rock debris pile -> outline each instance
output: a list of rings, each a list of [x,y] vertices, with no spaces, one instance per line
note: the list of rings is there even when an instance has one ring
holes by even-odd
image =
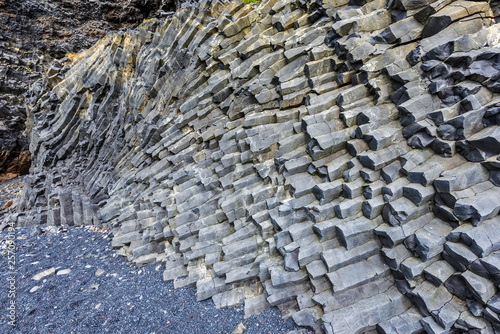
[[[433,0],[415,1],[269,0],[254,8],[237,1],[204,1],[180,10],[170,18],[101,40],[91,49],[76,56],[73,66],[65,68],[56,62],[43,80],[33,86],[29,97],[30,146],[34,167],[13,217],[19,225],[42,224],[101,225],[112,229],[112,246],[138,266],[158,262],[165,263],[164,280],[174,280],[174,287],[196,286],[198,300],[212,299],[218,307],[244,306],[246,315],[256,314],[274,305],[298,324],[325,333],[359,333],[376,329],[382,333],[442,333],[465,331],[488,334],[499,328],[500,220],[500,128],[500,27],[495,20],[499,13],[497,2]]]

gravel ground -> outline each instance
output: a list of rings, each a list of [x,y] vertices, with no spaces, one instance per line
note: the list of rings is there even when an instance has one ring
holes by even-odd
[[[173,289],[173,282],[164,283],[162,277],[163,269],[159,264],[136,269],[129,265],[124,257],[117,256],[111,247],[108,231],[98,231],[90,227],[34,227],[15,228],[16,264],[16,327],[9,326],[8,307],[11,299],[6,296],[11,292],[8,278],[12,276],[9,270],[7,247],[8,229],[0,233],[0,294],[0,333],[177,333],[231,333],[241,322],[247,329],[246,333],[307,333],[294,325],[292,319],[282,320],[277,308],[269,309],[261,315],[243,318],[243,307],[232,309],[217,309],[211,300],[197,302],[194,288]],[[23,180],[17,180],[17,188],[12,186],[11,197],[19,190]],[[38,280],[34,276],[50,269],[52,273]]]

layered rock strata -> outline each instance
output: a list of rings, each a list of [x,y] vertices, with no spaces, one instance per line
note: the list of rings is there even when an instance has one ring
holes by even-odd
[[[196,286],[198,300],[211,298],[219,308],[244,305],[247,317],[274,305],[298,324],[324,333],[358,333],[376,330],[381,333],[441,333],[456,332],[493,333],[500,323],[498,301],[500,234],[499,90],[500,25],[496,25],[497,3],[470,1],[301,1],[269,0],[254,8],[237,1],[205,1],[179,11],[169,19],[103,39],[91,49],[78,55],[70,68],[55,63],[48,76],[33,86],[29,101],[30,146],[34,167],[13,217],[19,225],[36,224],[102,225],[113,230],[113,246],[136,265],[164,262],[164,280],[174,280],[175,287]]]

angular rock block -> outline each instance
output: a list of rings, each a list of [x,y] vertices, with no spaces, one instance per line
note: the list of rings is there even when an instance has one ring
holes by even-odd
[[[476,195],[476,197],[467,199],[461,199],[456,202],[452,212],[461,220],[470,220],[473,225],[478,225],[483,221],[497,215],[500,210],[500,191],[496,187],[484,192]]]

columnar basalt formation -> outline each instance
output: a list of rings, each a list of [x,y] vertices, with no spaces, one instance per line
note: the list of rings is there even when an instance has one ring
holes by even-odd
[[[31,164],[28,138],[23,134],[26,120],[25,93],[34,82],[40,78],[54,58],[60,59],[66,56],[90,47],[107,34],[123,28],[134,28],[145,19],[155,15],[160,16],[163,11],[171,11],[181,4],[181,0],[149,0],[143,1],[121,0],[116,1],[58,0],[0,0],[0,23],[2,27],[0,31],[0,182],[22,174],[27,174]],[[66,58],[66,64],[71,61]]]
[[[299,325],[314,329],[318,333],[358,333],[376,330],[382,333],[455,332],[493,333],[499,326],[500,222],[500,160],[499,98],[500,26],[496,24],[498,3],[472,1],[344,1],[269,0],[254,8],[237,1],[203,1],[180,11],[168,19],[103,39],[91,49],[78,55],[70,68],[55,63],[46,77],[31,88],[28,120],[34,166],[14,218],[18,224],[97,224],[113,229],[113,246],[134,264],[165,263],[164,280],[174,280],[175,287],[196,286],[199,301],[210,298],[221,308],[244,304],[246,316],[276,305]]]

